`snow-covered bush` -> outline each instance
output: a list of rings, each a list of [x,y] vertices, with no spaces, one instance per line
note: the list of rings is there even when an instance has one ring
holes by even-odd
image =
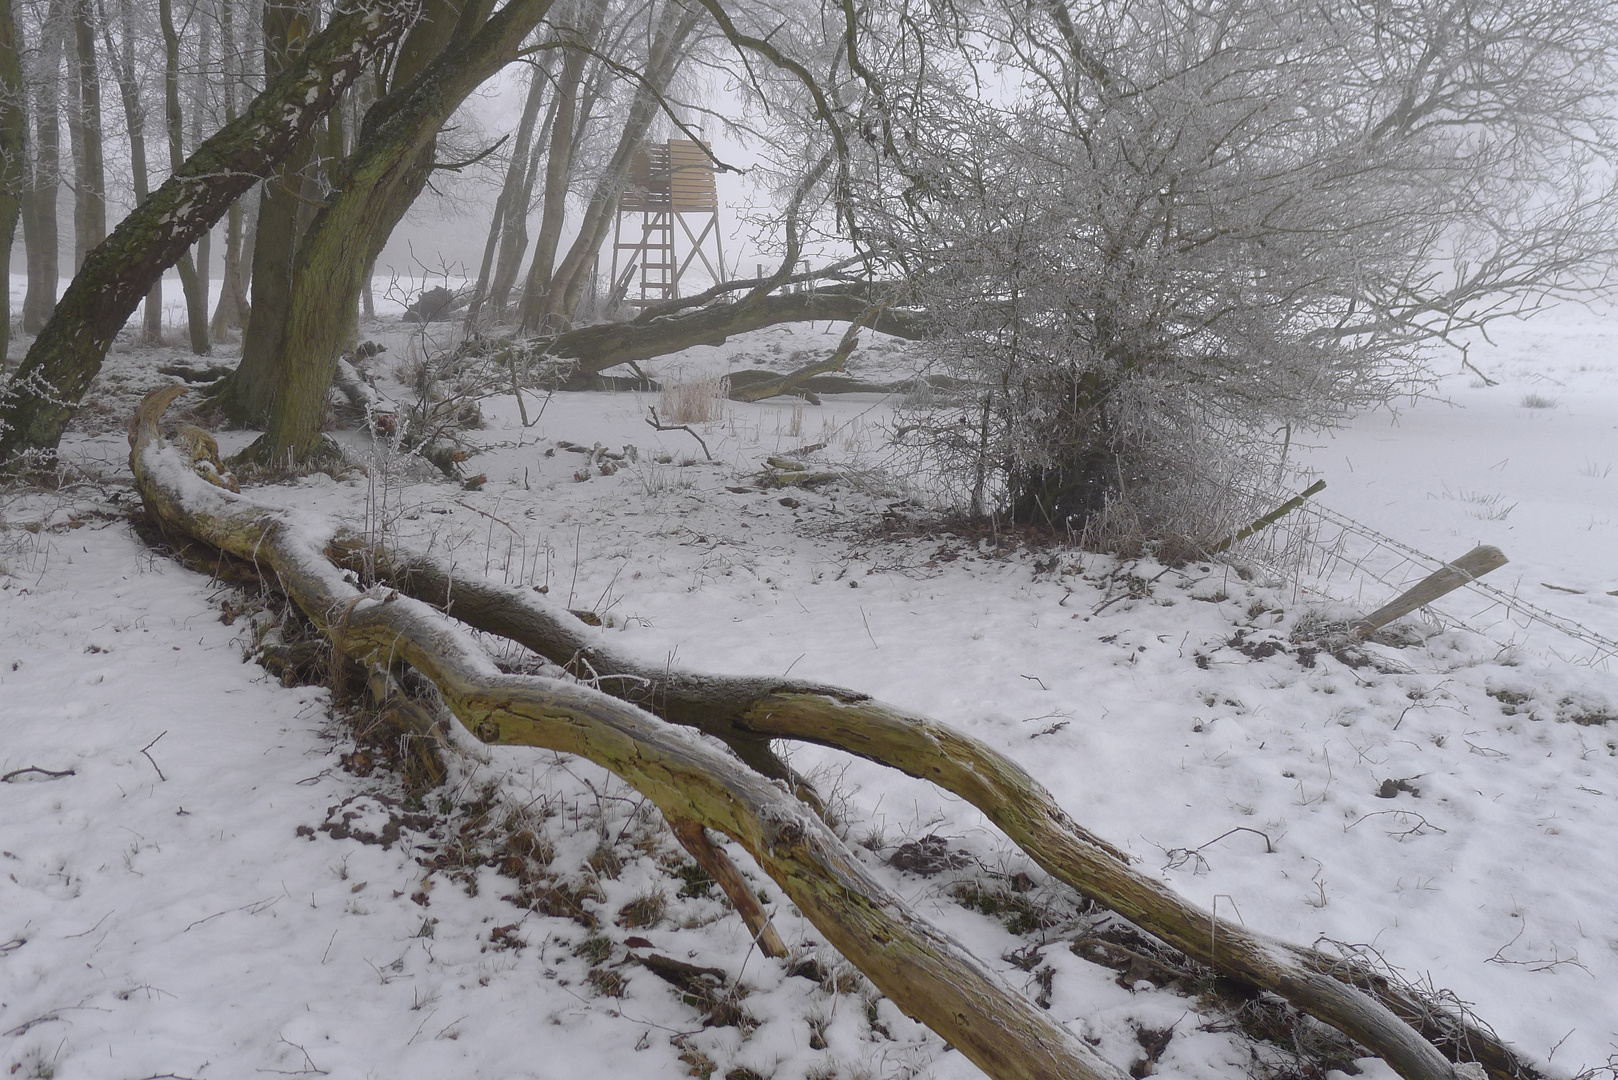
[[[988,15],[970,71],[975,81],[915,105],[930,122],[907,129],[908,184],[899,200],[872,183],[873,234],[904,256],[917,297],[936,321],[933,361],[961,387],[947,406],[909,419],[908,430],[951,465],[961,503],[1028,522],[1212,541],[1247,510],[1233,494],[1279,478],[1293,432],[1325,427],[1418,386],[1429,346],[1493,319],[1601,286],[1618,246],[1618,200],[1601,156],[1618,145],[1611,107],[1618,28],[1608,6],[1584,0],[1551,10],[1533,0],[1481,5],[1418,0],[1400,5],[1096,0],[1082,6],[1005,4]]]

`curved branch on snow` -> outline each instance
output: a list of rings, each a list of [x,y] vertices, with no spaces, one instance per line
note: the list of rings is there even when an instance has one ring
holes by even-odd
[[[379,576],[401,591],[447,610],[471,627],[514,641],[563,666],[585,661],[595,674],[629,676],[602,680],[604,689],[671,722],[698,728],[734,747],[752,745],[777,762],[767,741],[786,738],[844,750],[935,784],[973,804],[1046,872],[1201,962],[1236,980],[1278,994],[1301,1011],[1328,1023],[1382,1057],[1406,1080],[1447,1080],[1454,1074],[1445,1052],[1483,1064],[1493,1080],[1529,1080],[1541,1075],[1486,1029],[1426,1005],[1418,995],[1350,960],[1279,941],[1219,919],[1130,867],[1130,857],[1073,821],[1043,786],[1012,760],[987,745],[934,720],[910,714],[853,690],[798,680],[710,675],[645,664],[610,649],[567,612],[531,591],[452,575],[445,566],[425,557],[383,551],[370,553]],[[361,559],[357,547],[344,557],[353,565]]]
[[[1382,1056],[1406,1080],[1449,1080],[1481,1073],[1478,1064],[1455,1069],[1430,1039],[1481,1065],[1493,1080],[1526,1080],[1540,1074],[1480,1026],[1431,1009],[1417,995],[1347,959],[1278,941],[1217,919],[1129,866],[1129,857],[1071,820],[1045,788],[1005,755],[961,732],[850,690],[797,680],[703,675],[647,665],[606,648],[568,613],[530,591],[453,576],[430,559],[366,547],[358,539],[311,535],[292,512],[272,510],[209,485],[177,454],[157,446],[156,418],[183,387],[151,394],[131,428],[132,464],[146,506],[164,525],[238,555],[257,556],[277,572],[284,588],[346,654],[375,662],[402,659],[432,679],[469,730],[486,741],[540,746],[583,755],[616,773],[659,805],[683,843],[713,827],[743,845],[832,943],[885,993],[996,1077],[1119,1075],[868,876],[812,811],[760,772],[798,781],[769,749],[771,739],[794,739],[845,750],[937,785],[973,803],[1047,872],[1198,960],[1246,984],[1273,992]],[[553,679],[501,675],[460,629],[459,623],[513,640],[563,666],[585,662],[598,681],[608,693]],[[329,559],[365,565],[412,599],[359,593]],[[668,725],[694,726],[736,749],[740,762]]]
[[[782,788],[695,735],[592,688],[560,679],[502,674],[463,628],[429,605],[389,592],[361,593],[325,554],[331,535],[294,511],[271,508],[212,485],[192,471],[188,459],[162,443],[157,420],[184,387],[170,387],[147,395],[130,427],[131,468],[148,513],[167,530],[192,537],[275,571],[281,586],[343,653],[365,664],[407,663],[434,682],[449,707],[473,735],[485,742],[548,748],[585,757],[607,768],[648,797],[672,823],[716,829],[738,842],[781,887],[820,933],[901,1009],[930,1027],[996,1080],[1125,1080],[1125,1074],[996,976],[954,940],[913,913],[900,897],[874,878],[820,818]]]

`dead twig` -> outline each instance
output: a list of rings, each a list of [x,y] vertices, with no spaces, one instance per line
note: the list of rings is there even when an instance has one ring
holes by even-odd
[[[166,782],[166,778],[161,769],[148,752],[159,740],[167,734],[166,729],[140,750],[140,752],[151,763],[158,774],[160,781]]]
[[[666,425],[658,419],[656,408],[649,406],[649,416],[647,423],[657,431],[671,431],[682,430],[690,434],[696,439],[704,454],[707,461],[712,463],[713,459],[704,440],[688,425],[683,424],[677,425]]]
[[[75,770],[71,768],[65,770],[57,771],[31,766],[15,770],[0,776],[0,782],[14,782],[16,778],[32,773],[41,775],[49,779],[56,779],[76,775]]]
[[[1405,810],[1386,810],[1368,813],[1362,816],[1355,821],[1344,827],[1345,832],[1371,817],[1386,815],[1400,815],[1416,818],[1417,824],[1404,832],[1391,834],[1400,839],[1413,835],[1417,835],[1425,828],[1441,834],[1447,831],[1428,822],[1423,816],[1413,811]]]
[[[1267,854],[1274,854],[1276,849],[1268,834],[1256,829],[1237,826],[1195,848],[1170,848],[1165,853],[1169,860],[1164,869],[1176,869],[1195,859],[1198,865],[1197,873],[1205,872],[1209,865],[1200,853],[1207,848],[1236,833],[1245,832],[1260,836],[1265,841]]]

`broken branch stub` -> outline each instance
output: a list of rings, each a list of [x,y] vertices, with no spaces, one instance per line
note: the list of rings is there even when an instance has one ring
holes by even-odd
[[[957,942],[912,912],[900,897],[874,878],[820,818],[781,787],[694,735],[592,688],[557,678],[502,674],[461,625],[424,603],[394,593],[360,592],[325,555],[331,535],[291,510],[272,508],[206,483],[160,436],[157,420],[176,394],[166,389],[147,396],[130,427],[131,468],[147,511],[164,529],[251,559],[277,576],[281,587],[345,655],[373,666],[407,663],[435,684],[447,706],[474,736],[486,742],[540,747],[583,756],[615,773],[659,807],[666,819],[721,831],[742,846],[829,942],[902,1010],[930,1027],[996,1080],[1125,1080],[1125,1074],[1005,983]]]

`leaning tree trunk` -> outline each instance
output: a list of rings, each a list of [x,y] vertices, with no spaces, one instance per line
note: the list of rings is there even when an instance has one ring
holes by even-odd
[[[432,163],[423,164],[442,126],[468,94],[517,57],[522,43],[548,10],[551,0],[512,0],[473,34],[442,52],[399,92],[378,103],[367,116],[356,147],[337,174],[334,197],[317,214],[301,244],[294,269],[292,300],[277,367],[277,389],[265,435],[247,451],[250,457],[268,464],[307,460],[320,451],[327,398],[336,370],[339,344],[352,319],[374,249],[380,247],[420,191]]]
[[[89,256],[0,397],[0,464],[10,464],[25,450],[53,452],[114,337],[157,278],[246,191],[302,139],[381,52],[402,35],[415,7],[395,0],[374,0],[336,16],[293,65],[272,80],[237,120],[208,139],[151,197],[123,220]]]
[[[199,540],[273,571],[282,587],[343,654],[376,670],[405,662],[434,683],[448,706],[475,737],[488,743],[539,747],[584,756],[619,776],[654,803],[701,862],[712,861],[702,829],[720,831],[741,845],[823,935],[903,1011],[929,1026],[995,1080],[1124,1080],[1125,1074],[1003,981],[950,937],[915,914],[900,897],[874,878],[823,821],[789,793],[702,739],[623,702],[569,679],[504,675],[463,628],[419,600],[362,594],[324,554],[327,539],[292,511],[274,509],[213,485],[191,470],[189,458],[162,444],[157,423],[163,410],[184,388],[172,387],[149,394],[131,426],[131,466],[147,510],[167,531]]]
[[[20,61],[19,39],[14,19],[11,0],[0,0],[0,267],[9,268],[16,227],[20,213],[24,187],[24,168],[27,134],[27,119],[23,108],[24,90]],[[9,346],[10,312],[8,287],[6,309],[0,324],[0,367],[5,363]]]

